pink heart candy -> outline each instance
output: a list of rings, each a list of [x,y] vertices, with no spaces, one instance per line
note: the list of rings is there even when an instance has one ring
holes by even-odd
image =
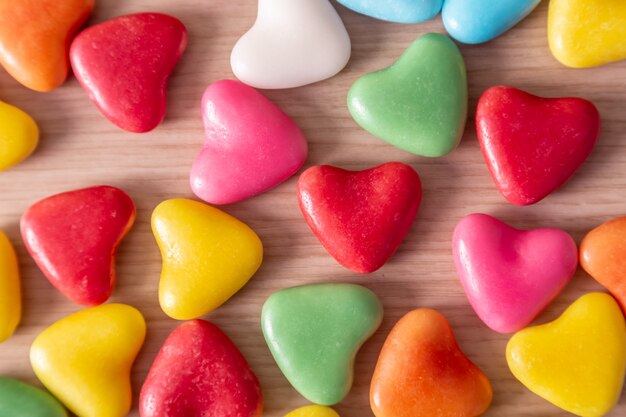
[[[472,214],[463,218],[456,226],[453,238],[453,253],[457,271],[469,301],[476,313],[487,326],[498,332],[505,333],[514,332],[527,326],[565,287],[575,272],[578,261],[577,247],[571,236],[562,230],[553,228],[545,228],[530,230],[518,230],[490,216],[483,214]]]
[[[261,193],[276,186],[296,173],[305,162],[308,150],[306,139],[294,121],[266,97],[254,89],[240,82],[231,80],[222,80],[209,85],[202,98],[202,112],[205,128],[205,142],[192,167],[190,181],[193,192],[200,198],[212,204],[226,204],[240,201]]]

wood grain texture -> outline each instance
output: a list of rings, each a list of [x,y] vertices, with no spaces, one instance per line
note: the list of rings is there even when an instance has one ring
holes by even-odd
[[[349,65],[334,78],[302,88],[264,92],[299,123],[309,141],[310,154],[306,165],[329,164],[358,170],[394,160],[411,164],[421,175],[424,187],[423,205],[414,226],[390,262],[376,273],[363,277],[336,264],[307,227],[298,208],[295,192],[296,176],[270,192],[249,200],[222,208],[255,228],[265,244],[265,260],[258,274],[226,304],[206,317],[223,328],[246,356],[263,385],[266,416],[279,416],[307,402],[288,383],[274,363],[262,336],[259,319],[262,303],[273,292],[287,286],[324,281],[358,282],[376,292],[385,306],[385,322],[357,356],[355,385],[346,399],[335,407],[343,417],[369,417],[368,387],[377,356],[388,331],[403,314],[417,307],[435,307],[450,320],[463,351],[486,372],[494,385],[494,401],[486,417],[569,416],[530,392],[510,375],[503,354],[508,336],[495,333],[482,324],[469,306],[456,275],[451,253],[451,234],[458,219],[472,212],[490,213],[519,228],[560,227],[571,233],[578,243],[588,230],[613,217],[626,214],[626,112],[626,61],[584,71],[565,68],[552,57],[547,46],[547,2],[543,2],[526,20],[500,38],[480,46],[460,46],[467,64],[470,89],[470,116],[461,146],[448,156],[436,159],[419,158],[391,146],[360,129],[347,113],[346,94],[352,82],[362,74],[390,65],[416,37],[431,31],[444,32],[440,18],[418,25],[401,25],[377,21],[336,6],[353,40],[353,54]],[[117,263],[118,285],[110,301],[132,304],[144,313],[148,326],[147,339],[132,372],[135,399],[159,347],[177,322],[165,316],[156,301],[161,259],[150,229],[150,212],[163,199],[192,196],[188,183],[189,168],[204,139],[199,107],[201,95],[209,82],[233,77],[229,64],[230,49],[256,18],[255,0],[168,1],[164,0],[99,0],[90,24],[131,12],[154,11],[175,15],[189,27],[190,45],[170,82],[168,93],[168,112],[165,122],[150,134],[139,135],[122,132],[100,114],[73,77],[55,91],[43,95],[26,89],[0,71],[0,98],[29,112],[38,122],[42,132],[40,148],[27,161],[0,174],[0,228],[6,232],[18,251],[22,276],[24,307],[23,320],[15,335],[0,346],[0,373],[38,384],[28,361],[29,346],[37,334],[55,321],[80,309],[55,291],[28,256],[19,234],[19,216],[30,204],[53,193],[105,183],[122,188],[132,196],[138,208],[137,222],[120,248]],[[507,203],[496,190],[480,153],[472,120],[477,98],[482,91],[495,84],[507,84],[544,96],[578,96],[593,100],[602,115],[602,134],[596,150],[568,184],[538,204],[521,208]],[[602,288],[580,270],[565,292],[537,320],[538,324],[556,318],[577,296]],[[626,415],[625,397],[610,416]],[[130,416],[138,416],[136,400]]]

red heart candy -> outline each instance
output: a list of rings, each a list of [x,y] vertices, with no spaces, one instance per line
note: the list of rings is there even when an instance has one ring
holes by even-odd
[[[73,70],[77,78],[101,112],[116,125],[125,130],[138,133],[146,132],[155,128],[164,119],[166,108],[166,82],[185,49],[187,42],[187,32],[185,26],[177,18],[155,12],[122,16],[88,28],[80,33],[73,41],[70,50],[70,58]]]
[[[49,197],[34,204],[23,214],[21,221],[21,233],[27,249],[48,280],[62,293],[71,300],[82,305],[98,305],[107,300],[111,294],[115,283],[115,253],[120,242],[133,225],[135,217],[135,206],[130,197],[120,189],[108,186],[99,186],[67,192]]]
[[[301,175],[298,184],[299,205],[307,222],[324,247],[339,263],[356,272],[369,273],[379,269],[395,251],[410,228],[417,213],[421,200],[421,184],[419,176],[410,166],[397,162],[391,162],[367,170],[356,172],[325,165],[310,168]]]
[[[201,320],[192,320],[182,324],[171,333],[160,350],[143,385],[140,396],[140,416],[145,417],[203,416],[237,417],[259,417],[262,413],[262,394],[258,380],[241,353],[229,338],[214,324]]]
[[[506,199],[515,205],[529,205],[539,201],[558,188],[569,179],[590,154],[598,138],[600,121],[597,109],[591,102],[578,98],[541,98],[511,87],[497,86],[489,89],[480,97],[476,113],[476,124],[478,137],[485,160],[497,187]]]

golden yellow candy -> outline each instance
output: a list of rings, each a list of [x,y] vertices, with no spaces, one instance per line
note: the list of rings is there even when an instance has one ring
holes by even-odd
[[[163,202],[156,207],[152,216],[152,229],[162,254],[163,262],[159,291],[159,301],[164,312],[172,318],[183,320],[197,318],[217,308],[243,287],[261,265],[263,252],[262,243],[254,231],[244,223],[220,210],[199,202],[183,199],[171,199]]]
[[[622,0],[551,0],[549,5],[548,28],[548,35],[550,48],[554,56],[565,65],[576,68],[582,68],[600,65],[626,58],[626,1]]]
[[[0,231],[0,342],[3,342],[11,336],[15,330],[21,318],[21,296],[19,274],[17,258],[14,250],[6,235]]]
[[[285,417],[340,417],[338,413],[331,408],[325,406],[315,405],[310,405],[308,406],[301,407],[288,413]]]
[[[510,369],[517,379],[533,392],[567,411],[583,417],[600,417],[609,412],[619,400],[626,369],[626,325],[621,310],[612,296],[602,293],[590,293],[578,299],[555,321],[519,331],[511,338],[507,346],[507,361]]]
[[[145,322],[140,312],[131,306],[120,304],[106,304],[80,311],[58,321],[46,329],[36,338],[31,347],[30,356],[31,364],[37,376],[50,392],[79,417],[124,417],[129,412],[131,404],[130,370],[135,358],[143,343],[146,331]]]
[[[38,144],[39,131],[35,121],[26,113],[19,109],[4,102],[0,102],[0,171],[8,168],[26,159],[34,150]]]

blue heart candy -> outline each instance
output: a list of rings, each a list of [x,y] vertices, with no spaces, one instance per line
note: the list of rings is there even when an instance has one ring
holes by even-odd
[[[338,0],[339,3],[359,13],[383,20],[400,23],[418,23],[435,17],[440,11],[442,7],[443,0]]]
[[[446,0],[443,7],[442,16],[445,27],[451,36],[462,43],[475,44],[486,42],[502,34],[514,26],[532,12],[541,0]]]

